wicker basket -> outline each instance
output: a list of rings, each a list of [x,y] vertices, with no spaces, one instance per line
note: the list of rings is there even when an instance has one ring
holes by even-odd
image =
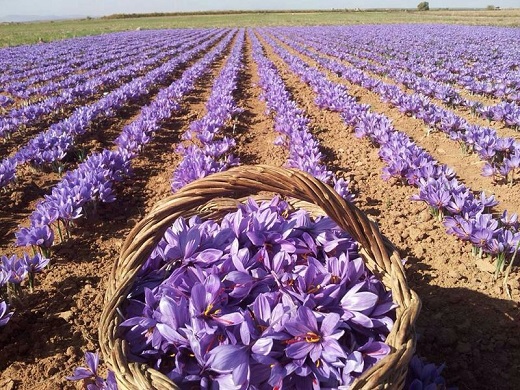
[[[141,363],[132,363],[127,360],[128,346],[125,341],[117,337],[118,327],[122,320],[118,313],[134,282],[136,273],[156,246],[166,230],[180,216],[189,217],[197,214],[203,217],[217,218],[233,210],[241,199],[264,191],[280,194],[295,206],[330,217],[359,243],[360,253],[368,269],[374,273],[392,293],[394,302],[398,305],[395,324],[387,340],[392,352],[366,372],[352,385],[350,389],[399,389],[403,387],[409,362],[415,350],[416,338],[414,324],[420,309],[420,301],[416,293],[409,288],[400,258],[395,248],[379,231],[375,223],[370,221],[363,212],[353,205],[346,202],[329,186],[322,183],[310,175],[298,170],[259,165],[255,166],[242,166],[209,176],[191,183],[161,202],[131,231],[124,244],[119,258],[115,263],[110,276],[99,328],[99,341],[104,359],[115,374],[120,389],[178,389],[176,385],[163,374]]]

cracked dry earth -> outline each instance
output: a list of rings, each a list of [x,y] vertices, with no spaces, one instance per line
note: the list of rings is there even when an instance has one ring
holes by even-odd
[[[444,374],[449,384],[464,389],[520,389],[520,347],[519,334],[520,273],[515,268],[508,282],[513,297],[506,296],[501,280],[493,280],[493,267],[484,260],[478,262],[471,254],[471,247],[446,234],[442,223],[432,217],[425,204],[409,201],[416,189],[380,179],[383,163],[368,140],[355,138],[352,130],[344,125],[339,114],[321,110],[314,103],[315,93],[295,75],[262,39],[266,56],[274,62],[294,100],[310,119],[310,129],[319,140],[329,169],[350,181],[349,187],[355,195],[357,205],[378,223],[382,231],[398,249],[405,260],[408,282],[424,302],[417,324],[419,355],[436,364],[446,363]],[[26,292],[14,306],[16,312],[7,327],[0,329],[0,389],[57,389],[82,387],[64,379],[83,363],[83,352],[98,350],[97,331],[108,275],[128,232],[160,200],[169,195],[171,174],[182,158],[175,149],[191,122],[203,116],[213,81],[226,60],[224,55],[214,64],[211,72],[197,83],[195,90],[184,99],[181,110],[173,116],[133,163],[134,176],[130,181],[118,186],[116,202],[100,206],[95,215],[81,221],[70,236],[54,250],[54,264],[41,275],[33,293]],[[236,139],[235,155],[245,164],[269,164],[281,166],[286,159],[285,151],[274,145],[273,119],[261,97],[257,67],[251,55],[251,40],[248,36],[244,48],[244,58],[236,98],[244,112],[225,131]],[[461,180],[475,190],[491,190],[504,207],[511,211],[518,211],[518,188],[492,184],[478,174],[474,156],[465,156],[441,134],[425,135],[421,123],[380,102],[379,98],[365,89],[350,85],[342,79],[321,69],[334,82],[345,84],[360,102],[370,104],[373,111],[383,113],[392,119],[397,129],[403,131],[440,161],[453,167]],[[0,195],[0,249],[5,253],[14,253],[14,232],[19,224],[25,225],[36,202],[46,194],[59,179],[55,173],[37,172],[29,168],[21,172],[19,182],[10,193]],[[96,130],[83,142],[87,152],[109,146],[126,123],[130,122],[140,111],[138,106],[130,107],[116,120],[96,124]],[[312,59],[299,56],[311,66],[316,66]],[[141,106],[154,99],[152,93]]]

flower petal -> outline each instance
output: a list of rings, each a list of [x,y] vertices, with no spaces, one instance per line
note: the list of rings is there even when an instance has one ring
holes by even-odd
[[[265,337],[257,340],[252,347],[252,351],[253,353],[266,356],[270,353],[273,345],[273,339]]]
[[[302,342],[296,342],[292,344],[289,345],[286,349],[286,354],[289,358],[296,359],[302,359],[306,357],[313,348],[313,345],[304,341],[300,341]]]
[[[369,292],[357,292],[351,295],[348,293],[342,298],[341,303],[343,307],[347,310],[352,311],[360,311],[368,309],[374,307],[377,302],[378,298],[376,294]]]
[[[96,374],[99,362],[99,356],[98,352],[93,353],[91,352],[86,352],[85,354],[85,358],[87,365],[90,369],[92,373]]]
[[[338,326],[339,324],[340,318],[339,314],[335,313],[330,313],[325,316],[325,317],[322,322],[321,327],[321,333],[325,336],[331,335]]]
[[[245,348],[234,345],[226,344],[228,345],[221,345],[214,348],[209,352],[210,356],[208,360],[208,366],[213,370],[219,373],[225,373],[230,372],[243,363],[248,364],[249,360]]]

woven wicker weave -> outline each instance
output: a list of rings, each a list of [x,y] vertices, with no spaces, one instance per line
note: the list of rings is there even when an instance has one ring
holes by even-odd
[[[420,301],[416,293],[408,287],[399,255],[393,245],[381,235],[375,223],[371,222],[361,210],[345,201],[329,186],[322,183],[308,174],[297,170],[258,165],[237,167],[190,183],[175,194],[161,201],[130,233],[114,266],[109,279],[104,308],[100,319],[99,338],[103,357],[115,374],[120,389],[177,389],[176,385],[161,373],[143,364],[127,362],[128,346],[124,340],[118,338],[118,325],[122,322],[119,312],[134,282],[136,274],[166,231],[179,216],[189,217],[195,215],[214,218],[236,209],[236,204],[240,199],[265,191],[279,194],[286,198],[294,199],[293,205],[328,216],[353,237],[360,245],[360,252],[367,266],[392,292],[394,302],[398,305],[395,324],[387,340],[392,352],[366,372],[352,385],[350,389],[399,389],[403,387],[408,364],[415,350],[416,338],[414,324],[420,309]]]

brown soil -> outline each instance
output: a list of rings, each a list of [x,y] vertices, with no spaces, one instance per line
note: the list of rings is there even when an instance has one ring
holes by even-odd
[[[441,223],[431,217],[424,204],[408,200],[416,189],[380,180],[382,164],[376,150],[367,139],[357,139],[350,128],[346,128],[339,115],[318,109],[314,103],[315,94],[267,47],[266,54],[275,62],[294,99],[310,118],[312,131],[320,141],[328,168],[349,179],[358,206],[378,222],[383,232],[395,245],[407,261],[407,273],[410,285],[418,292],[424,304],[416,327],[419,335],[418,353],[436,364],[447,362],[445,375],[449,383],[464,389],[520,389],[520,345],[517,336],[519,330],[520,276],[516,268],[508,280],[513,296],[510,300],[504,292],[501,280],[494,281],[487,262],[477,262],[471,255],[471,248],[446,234]],[[65,380],[82,361],[84,352],[98,350],[97,330],[108,274],[130,229],[160,200],[170,193],[170,181],[173,170],[181,159],[174,149],[190,122],[205,114],[204,103],[209,96],[212,80],[224,62],[221,58],[208,77],[203,78],[184,102],[183,109],[167,122],[133,165],[135,176],[118,187],[117,201],[101,207],[74,229],[72,237],[55,247],[54,264],[38,277],[38,285],[33,293],[26,292],[15,305],[16,313],[6,327],[0,328],[0,389],[56,389],[81,387]],[[246,41],[244,70],[239,81],[238,102],[245,110],[227,130],[237,141],[236,153],[243,163],[283,165],[287,153],[273,144],[275,137],[272,117],[266,114],[266,104],[259,99],[261,92],[256,65],[252,59],[250,40]],[[452,156],[439,137],[422,138],[422,128],[410,118],[403,117],[361,88],[352,87],[350,91],[363,102],[370,102],[374,110],[390,116],[398,129],[405,131],[443,163],[456,164],[457,174],[476,191],[484,184],[467,168],[472,164],[458,155]],[[0,247],[3,253],[12,253],[13,231],[18,224],[24,223],[36,200],[42,197],[59,178],[50,174],[39,176],[40,183],[27,181],[23,194],[23,207],[11,203],[0,211]],[[507,189],[489,184],[500,200],[507,201]],[[120,129],[123,123],[115,122],[109,125],[111,132]],[[9,195],[2,195],[2,207]],[[442,147],[447,153],[438,153]]]

